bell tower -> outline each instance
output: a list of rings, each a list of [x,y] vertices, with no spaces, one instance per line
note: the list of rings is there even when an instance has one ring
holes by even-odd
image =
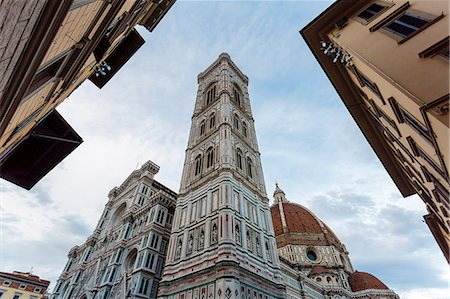
[[[222,53],[216,61],[203,72],[198,75],[198,89],[186,153],[184,166],[163,278],[160,285],[158,298],[170,299],[253,298],[282,298],[284,293],[274,234],[265,186],[248,92],[248,77],[242,73],[226,53]]]

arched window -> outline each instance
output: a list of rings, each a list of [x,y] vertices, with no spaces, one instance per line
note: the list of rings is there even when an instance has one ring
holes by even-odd
[[[209,121],[209,129],[211,129],[215,127],[215,113],[214,113],[212,114],[211,115]]]
[[[237,130],[239,130],[239,121],[240,123],[239,118],[235,113],[234,118],[234,122],[233,120],[234,128]]]
[[[240,149],[237,149],[236,154],[236,164],[238,168],[242,170],[243,169],[242,152]]]
[[[199,155],[195,158],[195,175],[197,175],[201,174],[202,170],[202,157],[203,156]]]
[[[200,136],[204,135],[206,126],[205,123],[205,121],[202,121],[200,125]]]
[[[234,92],[234,99],[235,103],[239,106],[241,105],[240,94],[240,93],[235,87]]]
[[[244,122],[242,122],[242,132],[245,137],[247,137],[248,133],[247,132],[247,124]]]
[[[247,161],[247,175],[251,178],[253,178],[253,171],[252,167],[253,168],[251,159],[248,156]]]
[[[208,105],[214,101],[216,97],[216,86],[214,85],[208,89],[206,97],[206,105]]]
[[[213,166],[214,162],[214,152],[212,147],[211,147],[209,148],[208,149],[206,155],[206,168],[208,169]]]

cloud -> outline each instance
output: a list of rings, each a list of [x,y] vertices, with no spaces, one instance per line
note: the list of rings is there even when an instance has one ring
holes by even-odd
[[[5,182],[0,183],[0,230],[1,240],[0,267],[2,271],[29,270],[32,265],[36,274],[55,283],[67,260],[66,256],[70,248],[85,241],[92,232],[103,211],[109,190],[121,184],[132,171],[150,159],[162,168],[155,178],[173,190],[178,190],[197,89],[197,75],[212,63],[221,52],[227,52],[250,80],[249,89],[268,193],[272,193],[274,180],[278,180],[289,200],[305,205],[320,217],[348,247],[353,264],[358,270],[371,272],[406,299],[427,298],[427,291],[439,298],[447,290],[445,261],[422,218],[425,211],[423,204],[417,197],[403,198],[370,147],[301,37],[298,31],[331,3],[326,1],[254,2],[180,2],[176,3],[151,34],[139,27],[146,43],[101,91],[89,82],[85,82],[57,109],[84,139],[83,143],[29,192]]]

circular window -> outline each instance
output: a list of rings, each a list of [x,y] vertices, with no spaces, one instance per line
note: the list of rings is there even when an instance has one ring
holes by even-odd
[[[308,260],[309,258],[311,261],[315,261],[317,260],[317,256],[315,252],[312,250],[308,250],[307,253]]]
[[[317,282],[321,282],[323,280],[319,277],[317,277],[316,280]]]

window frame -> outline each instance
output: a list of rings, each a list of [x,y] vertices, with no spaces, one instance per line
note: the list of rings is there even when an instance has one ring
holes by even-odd
[[[409,2],[406,2],[395,11],[391,14],[370,28],[369,31],[372,32],[380,30],[380,32],[387,35],[396,40],[398,44],[402,44],[411,38],[424,30],[430,26],[444,17],[443,13],[437,16],[424,12],[416,10],[410,8]],[[420,19],[426,19],[431,21],[421,27],[418,27],[417,29],[405,36],[400,35],[391,29],[391,30],[384,28],[392,24],[406,14],[409,14]]]
[[[353,19],[360,23],[364,25],[366,25],[372,22],[384,13],[394,5],[393,3],[388,3],[381,1],[374,1],[356,13]],[[375,14],[370,18],[369,19],[361,18],[362,17],[358,16],[367,10],[374,5],[384,6],[383,7],[379,12]]]
[[[431,46],[417,54],[421,58],[432,58],[437,57],[442,59],[443,60],[448,63],[450,58],[446,55],[444,55],[445,50],[447,53],[449,50],[450,36],[448,36],[443,39],[439,41]]]

